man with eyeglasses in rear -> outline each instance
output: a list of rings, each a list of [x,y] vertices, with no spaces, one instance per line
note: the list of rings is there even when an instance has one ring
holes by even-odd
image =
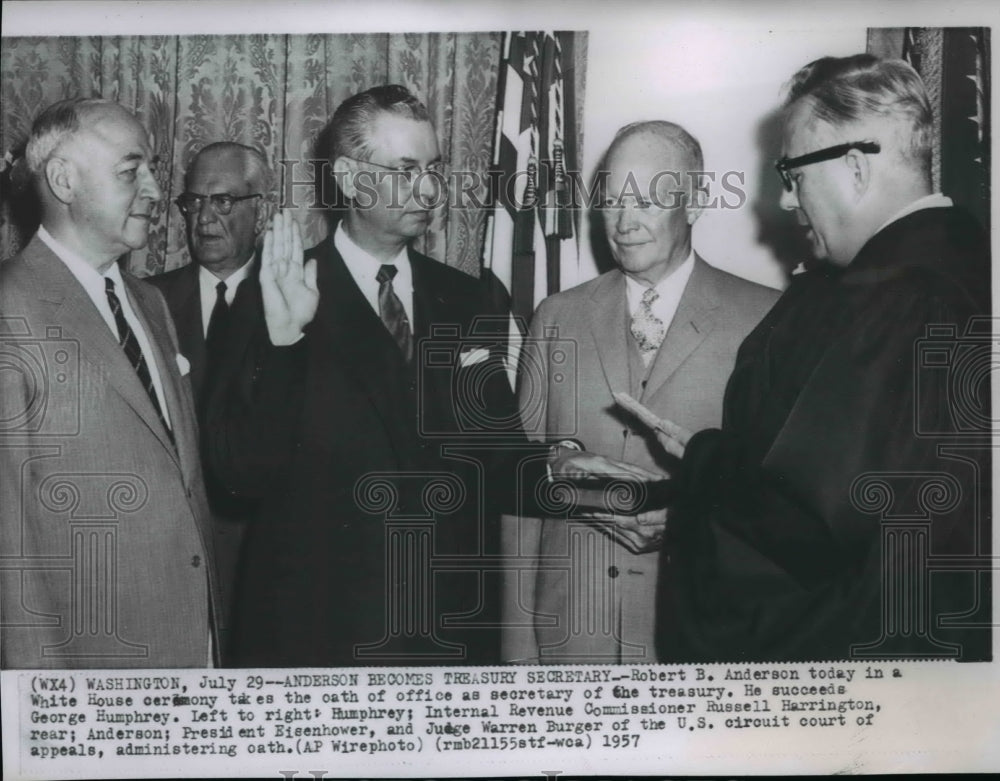
[[[208,144],[195,155],[185,173],[184,191],[175,201],[183,217],[191,263],[147,280],[161,289],[175,323],[181,350],[191,365],[189,376],[202,429],[207,396],[220,377],[236,370],[228,356],[241,351],[263,315],[257,276],[259,268],[258,246],[273,212],[273,174],[264,153],[252,147],[227,140]],[[240,550],[248,507],[231,496],[215,479],[206,461],[206,483],[213,514],[213,530],[223,606],[221,638],[223,662],[227,658],[229,623]]]
[[[207,370],[213,369],[222,356],[225,327],[236,304],[236,297],[248,298],[249,286],[241,286],[242,281],[255,277],[257,249],[273,211],[273,174],[263,153],[252,147],[233,142],[223,141],[207,145],[196,154],[185,173],[184,192],[175,200],[184,220],[187,243],[192,262],[182,267],[148,279],[163,292],[176,324],[182,351],[191,363],[191,380],[196,399],[201,401]]]
[[[722,427],[693,434],[665,421],[658,437],[667,450],[682,458],[680,511],[674,515],[660,577],[659,646],[662,661],[750,661],[909,658],[988,659],[990,515],[989,328],[980,329],[990,312],[989,244],[974,218],[931,187],[932,113],[924,85],[908,63],[860,55],[816,60],[793,76],[784,113],[781,206],[796,213],[822,266],[794,277],[788,290],[742,345],[726,393]]]

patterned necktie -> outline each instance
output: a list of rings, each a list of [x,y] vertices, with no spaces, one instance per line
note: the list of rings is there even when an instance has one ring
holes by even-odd
[[[647,288],[644,292],[640,304],[631,320],[630,331],[636,340],[639,347],[644,366],[648,368],[656,354],[665,336],[666,328],[663,322],[652,311],[652,305],[659,297],[659,293],[653,288]]]
[[[400,349],[407,364],[412,361],[413,349],[413,343],[410,325],[401,301],[393,290],[392,280],[398,271],[395,265],[386,264],[381,266],[375,279],[380,283],[378,294],[380,317]]]
[[[137,374],[152,403],[155,410],[168,435],[172,437],[172,433],[165,419],[154,387],[149,369],[135,334],[125,318],[121,304],[115,292],[115,284],[113,279],[105,277],[105,283],[107,298],[115,319],[119,337],[119,343]]]
[[[210,316],[206,336],[206,354],[211,357],[216,356],[220,350],[220,342],[224,333],[229,311],[229,306],[225,297],[227,286],[224,281],[220,281],[216,286],[217,297]]]

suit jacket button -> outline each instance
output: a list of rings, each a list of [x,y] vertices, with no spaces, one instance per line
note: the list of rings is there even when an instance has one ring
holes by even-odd
[[[201,565],[201,559],[199,555],[194,555],[191,560],[192,567],[197,568]]]
[[[613,579],[618,577],[619,573],[619,569],[614,564],[608,568],[608,576]]]

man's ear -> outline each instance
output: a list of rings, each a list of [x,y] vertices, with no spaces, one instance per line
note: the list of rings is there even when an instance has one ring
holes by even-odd
[[[46,183],[49,189],[58,200],[64,203],[71,203],[75,198],[75,191],[78,179],[76,168],[73,162],[61,157],[54,156],[45,162],[44,175]]]
[[[343,157],[337,157],[333,162],[333,169],[335,180],[346,198],[351,199],[356,197],[357,189],[353,180],[354,174],[354,169],[350,162]]]
[[[710,201],[709,185],[714,181],[714,175],[706,179],[700,178],[706,175],[702,172],[688,172],[687,176],[689,184],[688,191],[683,199],[687,225],[692,226],[696,222]]]
[[[850,186],[856,198],[860,199],[868,190],[871,185],[872,177],[872,162],[868,155],[856,149],[851,149],[845,155],[844,162],[847,167],[850,178]]]
[[[705,208],[701,202],[707,198],[707,194],[702,193],[695,196],[695,204],[685,204],[686,217],[688,225],[691,226],[698,220]]]

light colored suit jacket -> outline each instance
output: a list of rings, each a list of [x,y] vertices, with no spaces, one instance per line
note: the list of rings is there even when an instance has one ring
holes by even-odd
[[[592,452],[668,474],[674,463],[634,419],[616,407],[612,393],[621,390],[637,398],[659,416],[694,431],[720,424],[724,390],[741,342],[777,299],[778,292],[725,273],[698,259],[663,342],[647,374],[636,371],[629,335],[625,277],[618,269],[544,300],[535,313],[521,360],[520,400],[526,432],[538,439],[576,438]],[[505,575],[503,655],[506,661],[557,662],[654,662],[655,591],[659,552],[633,554],[587,523],[565,516],[556,519],[505,518],[504,552],[516,562]]]
[[[172,443],[127,357],[91,300],[64,264],[36,236],[20,254],[0,264],[0,391],[0,648],[3,668],[198,667],[209,664],[210,638],[218,612],[209,514],[197,446],[198,436],[190,387],[180,372],[176,334],[161,295],[151,286],[124,274],[127,293],[148,337],[159,374],[176,445]]]

